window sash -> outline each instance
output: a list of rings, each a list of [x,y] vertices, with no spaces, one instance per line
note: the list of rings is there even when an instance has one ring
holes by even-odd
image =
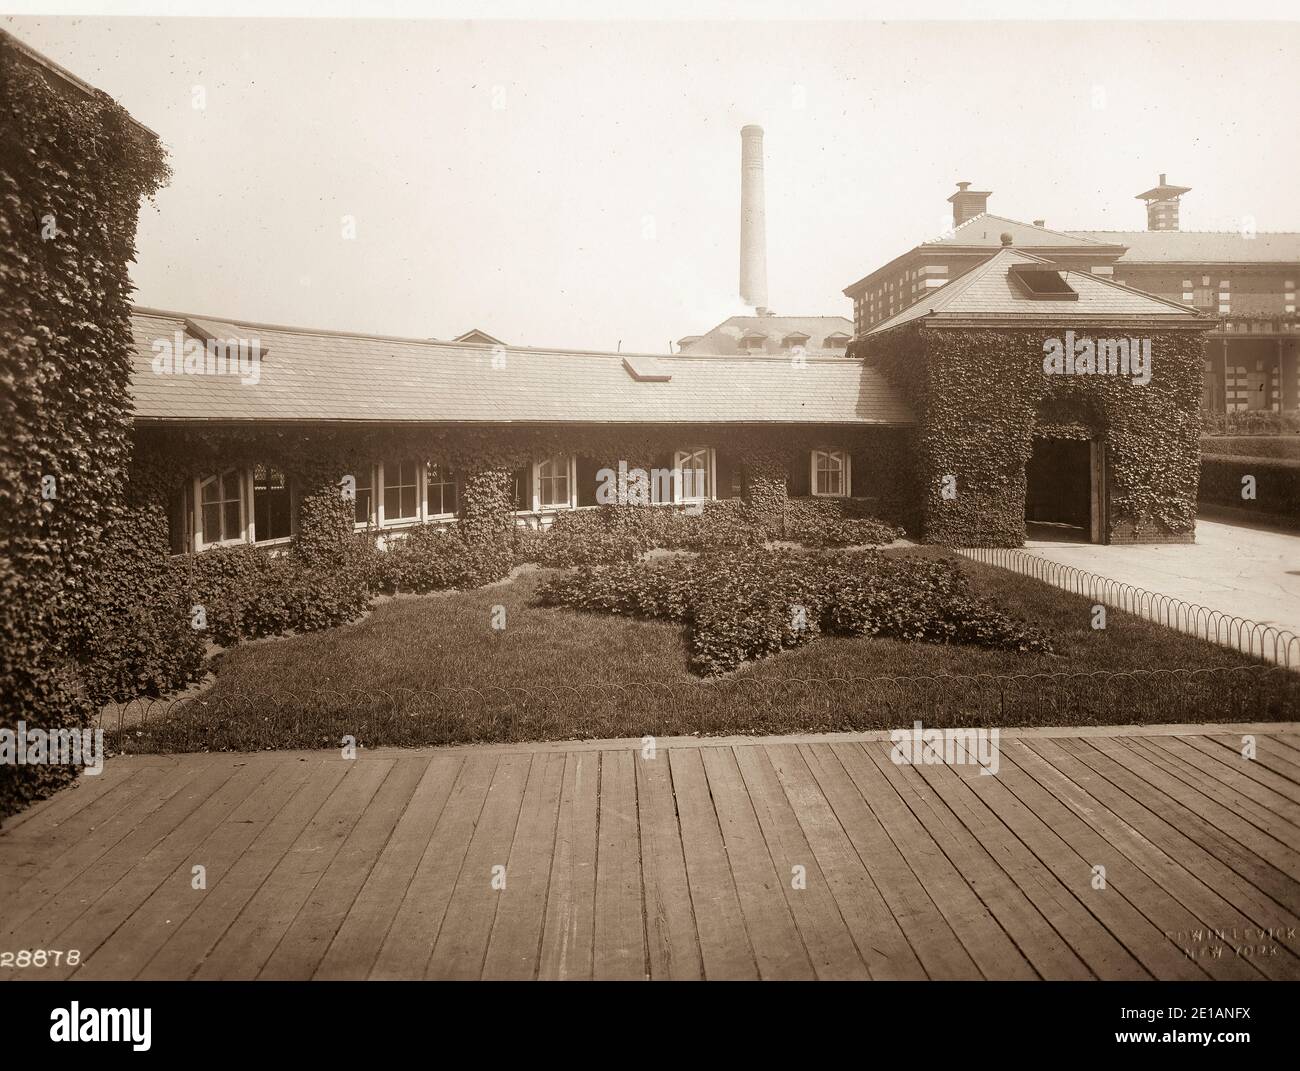
[[[370,465],[365,467],[364,472],[355,476],[356,483],[354,507],[354,526],[365,527],[377,523],[375,487],[377,483],[376,466]]]
[[[289,478],[283,471],[268,465],[259,464],[252,471],[251,476],[253,511],[253,528],[252,535],[255,542],[265,542],[286,539],[292,536],[292,492]]]
[[[674,454],[675,491],[676,502],[698,502],[713,498],[714,475],[713,468],[713,452],[710,447],[686,448],[678,451]]]
[[[403,459],[383,463],[381,468],[383,487],[383,523],[418,521],[420,517],[420,464],[415,461]]]
[[[850,484],[850,461],[847,451],[837,450],[814,450],[811,457],[812,480],[811,487],[813,495],[819,497],[848,497]]]
[[[539,462],[536,467],[536,474],[534,498],[535,508],[542,509],[568,508],[572,506],[572,495],[574,484],[574,458],[570,456],[557,455]]]
[[[427,510],[429,516],[450,516],[455,514],[458,508],[457,485],[454,471],[444,463],[426,463]]]
[[[243,472],[237,469],[229,469],[204,477],[194,479],[196,508],[195,529],[195,545],[200,548],[243,542],[246,538]]]

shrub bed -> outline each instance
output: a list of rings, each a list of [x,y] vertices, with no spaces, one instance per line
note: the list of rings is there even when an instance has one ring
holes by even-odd
[[[693,559],[583,567],[550,580],[537,594],[542,606],[681,621],[688,624],[691,669],[708,677],[728,672],[743,663],[809,642],[822,631],[861,636],[885,636],[908,641],[965,644],[1024,651],[1051,652],[1051,642],[1041,630],[1003,611],[994,601],[972,595],[966,575],[954,564],[942,559],[909,556],[887,557],[874,551],[818,553],[760,548],[707,552]]]
[[[1300,433],[1300,410],[1277,412],[1262,410],[1238,410],[1230,412],[1215,412],[1200,410],[1201,428],[1206,434],[1227,436],[1238,435],[1271,435]]]

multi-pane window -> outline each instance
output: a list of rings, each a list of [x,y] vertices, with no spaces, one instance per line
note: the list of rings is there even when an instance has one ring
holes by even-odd
[[[400,520],[416,520],[419,514],[419,479],[418,462],[411,460],[394,460],[383,463],[383,497],[384,519],[385,524]]]
[[[711,475],[710,452],[708,448],[701,447],[677,451],[674,460],[674,468],[678,474],[678,499],[684,501],[699,501],[711,497]]]
[[[257,542],[287,538],[291,535],[291,503],[289,482],[284,472],[266,465],[258,464],[253,471],[254,537]]]
[[[817,450],[812,452],[812,487],[814,496],[846,496],[849,492],[849,460],[845,451],[837,450]]]
[[[375,512],[375,467],[367,465],[354,476],[356,482],[354,508],[354,515],[355,523],[365,525],[374,523],[376,519]]]
[[[429,463],[426,468],[427,476],[427,508],[430,516],[449,515],[457,512],[457,491],[454,474],[445,463]]]
[[[201,526],[200,541],[202,545],[211,545],[243,539],[243,527],[241,491],[241,474],[239,470],[232,469],[200,480]]]
[[[565,507],[571,505],[570,490],[570,458],[563,455],[556,455],[539,463],[537,471],[538,476],[537,501],[541,508]]]

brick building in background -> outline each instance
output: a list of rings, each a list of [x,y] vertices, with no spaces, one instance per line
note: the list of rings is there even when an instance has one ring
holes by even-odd
[[[1011,234],[1011,245],[1072,270],[1100,276],[1175,302],[1220,321],[1207,337],[1202,408],[1212,411],[1300,409],[1300,320],[1297,316],[1296,287],[1300,279],[1300,233],[1239,231],[1193,232],[1179,230],[1178,201],[1190,188],[1171,185],[1162,174],[1158,185],[1136,196],[1148,205],[1147,231],[1063,231],[1049,229],[1043,219],[1027,223],[987,213],[988,191],[973,191],[965,181],[949,199],[953,206],[953,229],[941,238],[921,243],[843,290],[853,302],[855,336],[861,338],[873,328],[994,255],[1003,245],[1002,234]]]

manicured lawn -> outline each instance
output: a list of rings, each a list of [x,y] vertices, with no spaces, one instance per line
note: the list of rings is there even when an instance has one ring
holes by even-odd
[[[1236,653],[1111,610],[1105,630],[1092,629],[1091,602],[1025,577],[958,559],[975,589],[1049,632],[1057,652],[1051,655],[869,638],[824,637],[711,682],[689,673],[683,627],[672,624],[535,607],[532,598],[547,574],[537,570],[495,587],[386,601],[363,621],[331,631],[241,647],[222,656],[216,686],[199,698],[127,731],[123,743],[131,751],[335,746],[347,734],[365,746],[660,735],[768,733],[897,727],[918,718],[927,724],[1107,724],[1137,722],[1293,719],[1300,708],[1300,676],[1262,668]],[[928,678],[907,683],[882,678]]]

